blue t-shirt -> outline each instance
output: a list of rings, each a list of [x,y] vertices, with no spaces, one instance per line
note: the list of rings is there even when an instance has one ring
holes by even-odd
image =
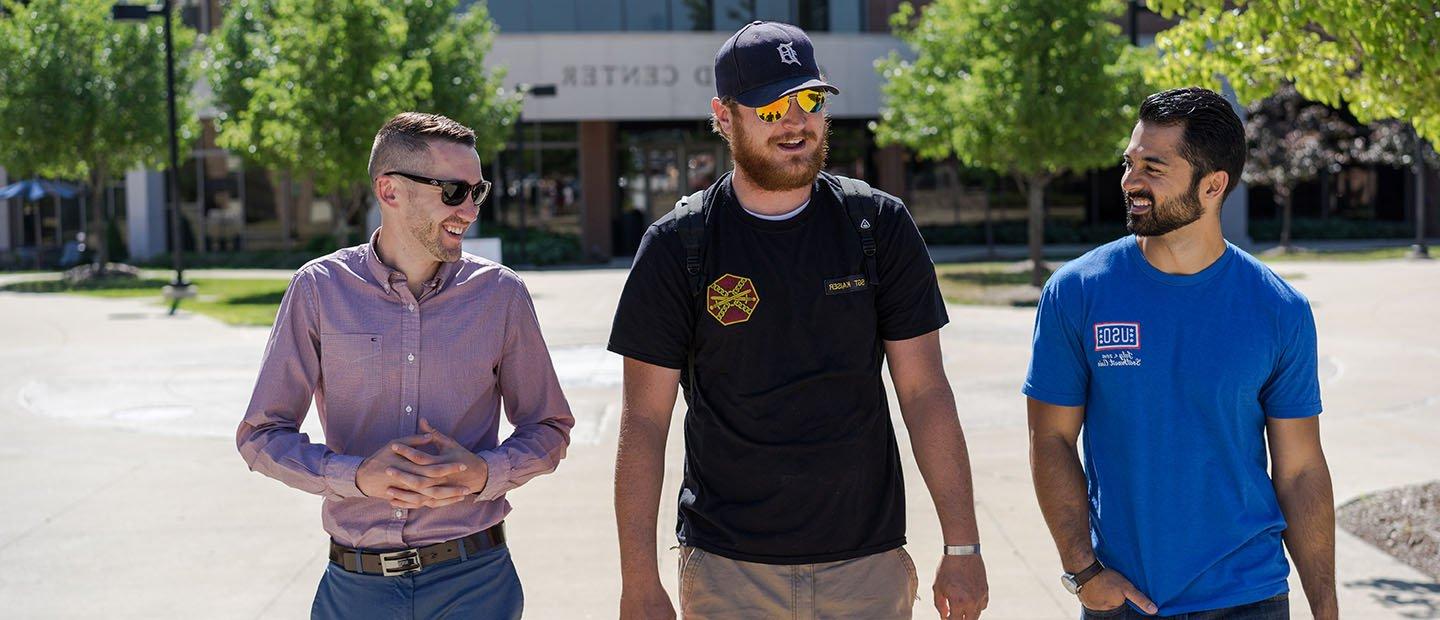
[[[1232,245],[1209,268],[1189,276],[1166,274],[1150,265],[1133,236],[1094,249],[1058,270],[1044,288],[1039,305],[1025,395],[1053,405],[1086,407],[1082,441],[1087,480],[1092,542],[1100,562],[1125,576],[1156,603],[1162,616],[1252,603],[1288,591],[1288,567],[1281,536],[1286,525],[1267,471],[1266,418],[1302,418],[1320,413],[1314,321],[1307,299],[1256,259]]]

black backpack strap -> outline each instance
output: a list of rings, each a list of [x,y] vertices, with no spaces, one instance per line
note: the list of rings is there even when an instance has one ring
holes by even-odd
[[[868,184],[861,180],[835,175],[841,188],[847,213],[860,238],[864,255],[866,278],[869,286],[878,287],[879,285],[874,230],[877,221],[878,211],[872,189]]]
[[[703,246],[706,221],[709,210],[705,202],[709,190],[701,190],[681,198],[676,204],[674,210],[677,230],[685,253],[685,264],[692,300],[693,321],[696,329],[703,313],[704,301]],[[696,385],[694,335],[692,331],[692,343],[687,347],[686,380],[689,395],[693,402],[698,402],[698,395]]]
[[[675,207],[677,230],[685,251],[685,266],[689,280],[692,297],[700,295],[703,288],[702,259],[701,255],[702,251],[706,212],[703,201],[705,190],[701,190],[680,199]]]

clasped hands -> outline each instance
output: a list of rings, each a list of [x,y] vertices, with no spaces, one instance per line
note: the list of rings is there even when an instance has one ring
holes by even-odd
[[[368,497],[388,500],[392,507],[404,509],[435,508],[460,502],[483,490],[488,478],[488,466],[483,459],[432,426],[423,417],[420,422],[421,434],[391,440],[362,462],[356,472],[356,486]]]

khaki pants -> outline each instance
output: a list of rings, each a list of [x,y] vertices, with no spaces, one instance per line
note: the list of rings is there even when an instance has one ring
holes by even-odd
[[[801,565],[772,565],[731,560],[693,547],[682,547],[680,551],[679,592],[682,617],[689,619],[766,619],[811,620],[848,618],[874,620],[911,618],[919,584],[913,560],[902,548],[844,561]]]

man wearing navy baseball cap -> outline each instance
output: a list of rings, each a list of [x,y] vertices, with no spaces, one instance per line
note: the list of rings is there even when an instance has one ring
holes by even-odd
[[[644,235],[617,310],[608,349],[624,356],[624,398],[616,472],[616,509],[622,564],[621,618],[673,617],[676,612],[659,578],[655,539],[666,442],[678,389],[685,391],[685,469],[678,497],[680,611],[689,618],[910,618],[920,585],[906,550],[904,481],[881,370],[887,361],[917,462],[936,506],[942,530],[945,553],[932,588],[940,617],[977,619],[989,596],[976,525],[967,449],[942,362],[938,330],[949,321],[925,245],[903,202],[858,180],[823,173],[828,146],[827,98],[841,91],[822,78],[809,37],[793,25],[759,21],[746,25],[722,46],[716,58],[712,126],[728,143],[736,166],[713,185],[682,200]]]

